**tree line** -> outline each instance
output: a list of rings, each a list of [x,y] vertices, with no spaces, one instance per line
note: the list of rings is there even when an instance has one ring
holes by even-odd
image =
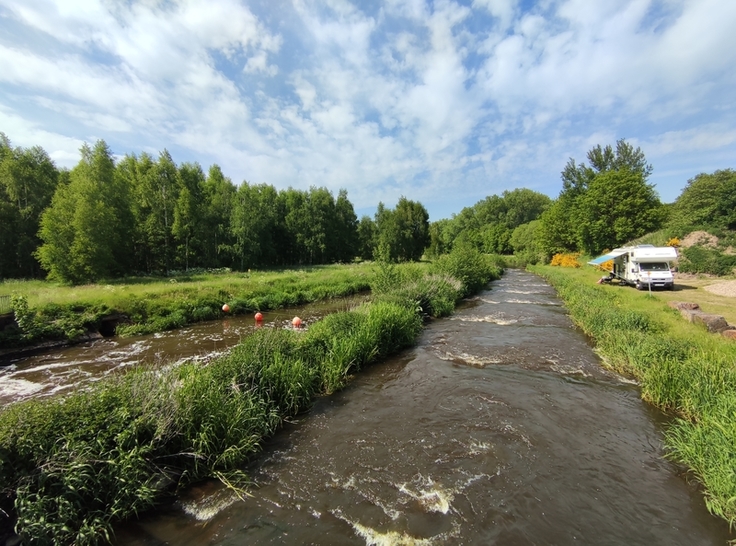
[[[344,189],[336,197],[326,188],[277,190],[268,184],[235,184],[214,164],[206,173],[198,163],[176,164],[165,149],[157,159],[148,154],[129,154],[116,163],[105,141],[81,147],[81,161],[71,170],[57,169],[42,147],[14,148],[6,136],[0,132],[0,278],[47,276],[65,282],[79,283],[134,274],[162,274],[194,267],[239,269],[348,262],[358,258],[400,262],[440,256],[462,246],[493,254],[514,254],[534,264],[562,252],[600,253],[664,227],[674,238],[698,228],[731,232],[736,228],[736,173],[730,169],[700,174],[690,180],[674,204],[663,204],[649,180],[652,170],[642,150],[621,139],[614,145],[594,146],[586,155],[587,163],[570,159],[561,172],[562,188],[556,200],[526,187],[489,196],[449,218],[430,223],[423,204],[401,197],[393,210],[380,203],[373,218],[364,215],[359,221]]]
[[[108,145],[102,139],[92,146],[82,145],[80,162],[71,170],[58,170],[42,147],[27,149],[12,146],[7,136],[0,134],[0,278],[39,277],[46,272],[51,280],[79,283],[136,274],[161,274],[193,268],[231,268],[241,270],[260,267],[349,262],[359,256],[370,259],[378,255],[390,261],[416,260],[420,258],[428,241],[429,224],[427,211],[421,204],[402,197],[394,210],[380,204],[375,219],[365,216],[359,221],[344,189],[336,197],[326,188],[312,187],[308,190],[289,189],[278,191],[272,185],[243,183],[237,186],[214,164],[206,173],[198,163],[176,164],[166,149],[155,158],[148,154],[130,154],[116,162]]]
[[[562,188],[556,200],[524,188],[489,196],[448,219],[439,220],[430,225],[430,242],[427,254],[437,256],[448,252],[458,246],[470,246],[487,253],[514,254],[524,263],[547,262],[554,254],[578,252],[593,255],[618,247],[657,230],[665,231],[667,238],[681,237],[695,230],[704,229],[721,237],[724,245],[736,244],[736,172],[731,169],[719,170],[711,174],[701,173],[690,180],[673,204],[663,204],[649,179],[653,170],[642,150],[621,139],[615,145],[595,146],[586,153],[587,163],[570,158],[561,173]]]

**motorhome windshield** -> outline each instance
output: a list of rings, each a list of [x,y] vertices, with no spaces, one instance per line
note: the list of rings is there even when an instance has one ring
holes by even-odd
[[[662,262],[655,262],[653,263],[640,263],[640,271],[669,271],[669,264]]]

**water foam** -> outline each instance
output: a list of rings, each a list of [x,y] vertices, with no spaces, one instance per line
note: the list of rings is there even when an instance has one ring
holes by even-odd
[[[499,325],[509,325],[517,323],[519,319],[504,319],[497,315],[487,315],[483,316],[473,315],[462,316],[456,316],[450,317],[450,320],[457,320],[465,322],[478,322],[491,323]]]
[[[43,385],[22,379],[3,378],[0,382],[0,396],[5,397],[10,397],[15,398],[29,396],[38,392],[44,389]]]
[[[488,365],[497,364],[504,362],[500,359],[491,357],[482,357],[471,355],[467,353],[454,354],[449,352],[445,352],[437,351],[437,356],[442,360],[449,361],[457,363],[470,365],[476,367],[483,368]]]
[[[211,495],[208,495],[199,501],[181,501],[181,505],[184,512],[193,517],[199,521],[206,521],[211,519],[219,513],[235,503],[238,499],[237,495],[233,492],[227,489],[223,489]]]
[[[406,483],[398,486],[400,492],[416,500],[425,512],[433,512],[445,514],[449,513],[454,496],[454,491],[439,487],[435,484],[431,478],[427,478],[423,486],[418,487],[416,491],[409,488]]]

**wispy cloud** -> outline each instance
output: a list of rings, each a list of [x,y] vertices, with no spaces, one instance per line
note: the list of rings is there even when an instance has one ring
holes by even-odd
[[[104,137],[117,153],[170,149],[177,161],[218,162],[233,179],[272,183],[278,187],[326,186],[334,191],[344,186],[358,208],[371,208],[380,200],[392,204],[401,194],[424,202],[437,219],[492,193],[524,185],[555,196],[559,190],[559,173],[568,157],[583,158],[588,148],[624,137],[641,145],[654,167],[657,186],[665,200],[672,200],[697,169],[727,168],[723,158],[736,157],[734,86],[736,82],[736,4],[712,0],[633,0],[601,4],[584,0],[548,0],[529,7],[515,0],[432,1],[390,0],[368,6],[345,0],[281,0],[271,3],[219,0],[208,2],[137,1],[111,4],[103,1],[0,0],[0,128],[18,145],[42,144],[61,165],[73,165],[78,157],[71,150],[83,141]]]

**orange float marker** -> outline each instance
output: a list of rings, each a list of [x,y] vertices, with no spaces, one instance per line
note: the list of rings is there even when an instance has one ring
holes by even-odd
[[[255,313],[254,317],[257,322],[259,322],[263,320],[263,316],[262,313],[258,312],[256,313]]]
[[[222,311],[226,313],[228,313],[230,310],[230,308],[228,304],[224,304],[222,307]]]
[[[300,328],[302,324],[302,320],[298,317],[294,317],[292,321],[292,324],[294,328]]]

